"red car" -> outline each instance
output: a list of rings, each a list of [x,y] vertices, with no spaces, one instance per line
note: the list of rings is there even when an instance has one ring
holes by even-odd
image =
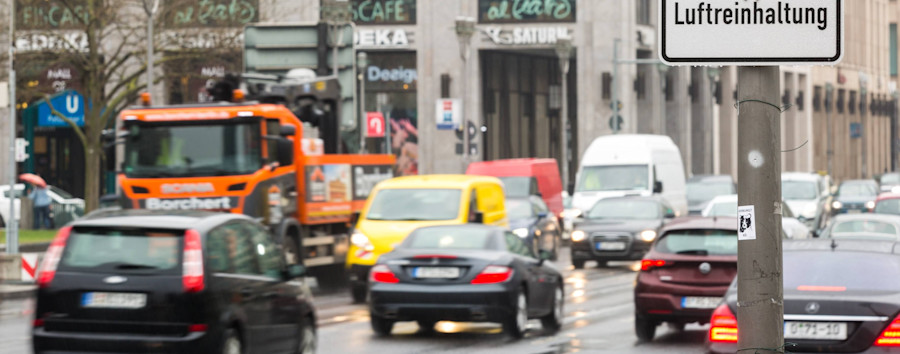
[[[659,236],[641,262],[641,269],[638,275],[634,292],[635,312],[635,331],[639,340],[645,342],[652,341],[659,324],[666,322],[678,329],[689,323],[708,323],[713,310],[718,306],[737,272],[737,219],[728,217],[707,218],[699,217],[688,217],[674,220],[662,229]]]

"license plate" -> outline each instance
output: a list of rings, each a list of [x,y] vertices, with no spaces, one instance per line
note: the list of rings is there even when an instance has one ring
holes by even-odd
[[[109,308],[132,309],[136,309],[143,308],[146,304],[146,294],[134,293],[120,293],[98,292],[89,292],[82,295],[81,303],[83,307],[90,308]]]
[[[620,251],[626,249],[626,242],[596,242],[596,250],[607,251]]]
[[[861,213],[861,210],[857,209],[849,209],[847,212],[847,213],[852,214],[856,214]]]
[[[808,322],[786,321],[784,327],[784,339],[802,339],[825,340],[847,340],[847,324],[843,322]]]
[[[419,278],[458,278],[460,274],[459,268],[453,267],[415,267],[413,273],[414,277]]]
[[[719,297],[683,297],[681,304],[682,308],[707,309],[712,309],[716,308],[723,298]]]

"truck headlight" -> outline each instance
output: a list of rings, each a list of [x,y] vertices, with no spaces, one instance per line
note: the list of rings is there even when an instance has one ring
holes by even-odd
[[[584,231],[580,230],[576,230],[572,232],[571,236],[571,240],[574,242],[578,242],[582,241],[586,238],[586,234]]]
[[[360,232],[354,231],[352,235],[350,240],[352,244],[367,251],[371,251],[374,250],[374,246],[370,241],[367,236]]]
[[[657,235],[656,231],[652,230],[644,230],[639,234],[639,238],[644,241],[647,242],[651,242],[655,239]]]
[[[513,233],[521,238],[524,238],[528,236],[529,232],[528,233],[528,228],[518,228],[513,230]]]

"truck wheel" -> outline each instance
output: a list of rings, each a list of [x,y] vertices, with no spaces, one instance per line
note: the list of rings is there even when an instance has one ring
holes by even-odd
[[[354,303],[365,303],[367,296],[367,289],[365,284],[351,284],[351,295]]]

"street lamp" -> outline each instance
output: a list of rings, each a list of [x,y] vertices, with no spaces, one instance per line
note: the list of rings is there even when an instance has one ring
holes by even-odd
[[[357,66],[359,70],[358,76],[360,81],[360,109],[359,129],[360,137],[360,152],[365,153],[366,149],[366,132],[365,134],[366,120],[365,93],[366,69],[369,64],[366,52],[361,51],[357,53]]]
[[[349,24],[352,24],[352,11],[350,2],[346,0],[323,0],[321,6],[321,19],[329,25],[329,39],[332,50],[333,74],[336,78],[339,72],[338,53],[338,47],[343,44],[344,38],[344,27]]]
[[[455,24],[455,28],[459,43],[460,56],[463,61],[463,73],[462,78],[463,82],[461,91],[463,106],[463,118],[461,126],[459,129],[463,129],[463,163],[466,164],[471,153],[470,148],[468,125],[469,116],[465,113],[469,105],[466,99],[468,93],[469,61],[471,46],[471,37],[476,33],[475,22],[475,18],[461,16],[456,18]]]
[[[15,0],[9,0],[9,30],[8,63],[9,105],[9,144],[10,150],[8,171],[9,187],[10,194],[9,201],[9,217],[6,223],[7,234],[6,243],[6,250],[7,254],[18,254],[18,237],[17,224],[14,217],[16,215],[15,200],[12,196],[16,180],[15,144],[16,134],[16,75],[14,67],[15,43],[14,32],[15,12]]]
[[[829,176],[834,180],[833,161],[833,128],[830,114],[832,109],[834,86],[830,83],[826,83],[825,88],[825,108],[826,114],[827,136],[827,167]]]
[[[159,6],[160,0],[144,0],[143,2],[145,11],[148,17],[147,26],[147,56],[146,60],[147,80],[147,92],[150,93],[152,100],[154,79],[153,69],[154,65],[154,47],[153,32],[154,28],[153,24],[154,18]]]
[[[560,114],[561,160],[562,174],[563,186],[568,193],[569,190],[569,176],[568,169],[569,165],[568,154],[568,106],[567,83],[567,75],[569,70],[571,54],[573,48],[572,39],[567,35],[558,37],[556,42],[555,51],[559,59],[561,78],[561,109]]]
[[[867,144],[866,123],[866,114],[864,114],[862,110],[859,110],[860,114],[860,128],[861,144],[862,176],[865,179],[868,175],[867,152],[868,148]],[[863,72],[859,71],[860,101],[864,104],[867,93],[868,76]]]
[[[715,129],[715,94],[716,82],[719,76],[719,68],[707,67],[706,72],[710,80],[710,100],[709,121],[708,140],[709,162],[708,168],[710,173],[714,175],[715,171],[714,168],[715,154],[717,150],[714,145],[717,133]]]
[[[660,96],[660,111],[659,132],[662,136],[667,134],[666,119],[666,109],[667,99],[666,95],[667,83],[667,74],[669,70],[669,66],[663,63],[657,64],[657,68],[659,72],[660,78],[661,95]]]

